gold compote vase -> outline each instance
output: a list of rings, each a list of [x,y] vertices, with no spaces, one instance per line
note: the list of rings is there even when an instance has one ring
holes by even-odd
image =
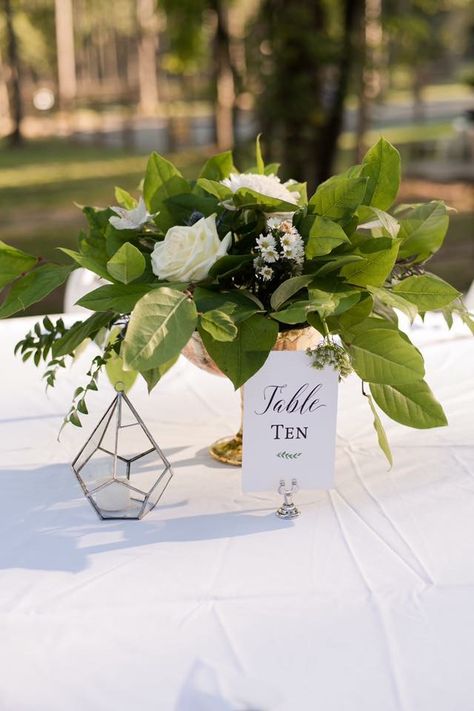
[[[321,335],[313,328],[309,326],[301,329],[292,329],[280,332],[272,350],[279,351],[297,351],[312,348],[321,340]],[[223,463],[241,467],[242,459],[242,423],[236,435],[220,438],[209,447],[209,452],[213,458]],[[206,351],[199,333],[195,331],[193,335],[182,351],[183,355],[193,364],[205,371],[219,376],[226,377]],[[243,392],[241,388],[241,396],[243,399]]]

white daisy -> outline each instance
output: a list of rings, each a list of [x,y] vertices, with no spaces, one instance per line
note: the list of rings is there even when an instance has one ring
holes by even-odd
[[[266,235],[262,234],[256,239],[257,248],[262,249],[275,248],[276,244],[275,239],[272,234]]]
[[[276,262],[279,258],[279,257],[278,253],[274,247],[270,247],[266,248],[262,248],[261,251],[261,255],[264,261],[268,263],[272,263]]]
[[[264,266],[258,272],[264,281],[268,281],[272,278],[274,273],[272,268],[268,266]]]

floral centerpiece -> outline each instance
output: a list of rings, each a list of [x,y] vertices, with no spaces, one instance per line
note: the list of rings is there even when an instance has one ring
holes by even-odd
[[[390,452],[376,406],[397,422],[419,429],[446,425],[445,414],[424,379],[423,356],[398,327],[397,310],[412,319],[431,310],[441,310],[450,326],[455,312],[472,328],[473,324],[456,288],[426,270],[427,261],[442,245],[448,226],[448,210],[442,202],[398,206],[389,214],[400,185],[400,159],[397,150],[383,138],[369,150],[362,163],[322,183],[308,200],[306,186],[293,180],[281,182],[276,164],[265,165],[257,138],[255,167],[240,174],[229,151],[213,156],[206,162],[196,180],[187,181],[173,164],[155,152],[150,156],[138,200],[123,189],[116,189],[116,207],[82,208],[89,227],[79,235],[78,250],[62,249],[71,261],[69,265],[44,264],[21,251],[0,243],[0,287],[7,287],[0,314],[4,318],[23,310],[61,285],[75,267],[84,267],[107,281],[77,301],[93,313],[67,328],[62,319],[44,318],[16,347],[23,358],[46,363],[45,377],[48,385],[54,385],[56,374],[89,338],[95,340],[101,350],[91,364],[86,385],[78,387],[65,421],[80,426],[82,413],[87,413],[86,395],[97,388],[98,374],[104,367],[112,380],[121,380],[129,387],[138,373],[152,390],[197,332],[211,361],[239,388],[262,366],[282,331],[312,327],[322,335],[322,341],[310,352],[316,368],[329,364],[338,369],[342,378],[353,370],[364,383],[362,391],[372,409],[379,442],[390,460]]]

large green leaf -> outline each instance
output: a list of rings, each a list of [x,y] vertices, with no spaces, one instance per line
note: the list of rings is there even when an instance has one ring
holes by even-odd
[[[418,311],[416,306],[412,303],[393,291],[392,289],[373,287],[368,287],[368,289],[378,301],[387,306],[401,311],[406,314],[412,322],[417,315]]]
[[[128,392],[135,382],[138,375],[138,371],[125,370],[122,357],[112,349],[112,350],[105,364],[105,371],[110,382],[114,387],[121,383],[123,392]],[[114,327],[111,331],[108,341],[108,343],[113,343],[115,342],[120,331],[120,327]]]
[[[191,336],[196,326],[197,320],[197,313],[195,305],[186,295],[181,292],[165,287],[155,289],[147,294],[138,301],[132,313],[122,349],[125,366],[129,368],[143,372],[162,365],[178,355]]]
[[[393,459],[390,447],[387,436],[379,415],[375,407],[373,400],[371,396],[367,395],[370,407],[374,418],[373,425],[377,435],[378,443],[381,449],[385,455],[391,467],[393,464]],[[384,386],[376,386],[379,387],[386,387]]]
[[[448,228],[449,220],[445,203],[438,201],[433,201],[417,207],[410,212],[408,216],[400,221],[399,237],[402,241],[400,252],[400,258],[417,257],[417,261],[423,261],[438,250],[442,245]]]
[[[448,305],[460,296],[460,292],[439,277],[429,274],[408,277],[397,284],[393,287],[393,292],[399,296],[414,304],[421,312],[438,309]]]
[[[419,381],[403,384],[376,384],[370,383],[370,389],[377,404],[390,418],[404,425],[420,429],[424,429],[443,426],[447,425],[447,420],[442,408],[425,381]]]
[[[350,283],[361,286],[382,286],[392,270],[398,255],[399,242],[385,237],[372,240],[368,240],[362,244],[357,248],[356,253],[363,257],[363,261],[356,262],[348,264],[342,267],[340,274]]]
[[[254,256],[248,254],[236,255],[225,255],[219,258],[209,269],[209,276],[219,279],[227,278],[240,270],[243,265],[252,261]]]
[[[132,284],[126,286],[122,284],[107,284],[96,289],[88,293],[77,301],[78,305],[93,311],[104,311],[111,310],[120,313],[127,313],[131,312],[138,300],[151,290],[152,287],[144,284]]]
[[[38,262],[37,258],[11,246],[1,241],[0,242],[0,289],[11,282],[22,274],[33,268]]]
[[[299,209],[297,205],[280,199],[267,196],[248,188],[243,187],[238,189],[233,195],[233,200],[236,206],[243,209],[260,208],[265,210],[265,212],[293,212]]]
[[[292,277],[281,283],[274,291],[270,299],[271,305],[274,310],[278,310],[286,301],[314,280],[314,276],[310,274],[303,275]]]
[[[208,159],[204,165],[199,175],[199,178],[203,178],[214,181],[219,181],[228,177],[229,174],[236,171],[233,161],[232,151],[226,151],[215,155]]]
[[[351,342],[349,348],[354,369],[361,379],[371,383],[396,384],[410,383],[421,380],[424,375],[424,363],[421,354],[404,336],[395,329],[383,327],[359,332]]]
[[[290,304],[284,310],[273,312],[269,315],[275,320],[286,324],[300,324],[306,322],[308,312],[316,310],[316,307],[308,299],[303,301],[296,301]]]
[[[113,316],[112,312],[99,312],[93,314],[84,321],[78,321],[59,339],[53,342],[52,349],[52,353],[55,358],[71,354],[81,345],[86,338],[92,338],[98,334],[100,330],[109,324]]]
[[[310,208],[319,215],[336,221],[343,220],[351,217],[362,202],[366,189],[368,179],[363,177],[359,178],[349,178],[336,176],[326,181],[320,185],[310,200],[309,203]]]
[[[229,314],[221,310],[215,309],[206,312],[201,315],[199,321],[200,327],[208,332],[215,340],[222,341],[233,341],[237,335],[238,331],[237,327]]]
[[[344,243],[348,243],[349,239],[341,226],[329,218],[318,216],[309,216],[305,219],[312,221],[306,246],[306,258],[311,259],[328,254],[336,247]]]
[[[260,314],[256,314],[239,325],[239,333],[236,339],[231,342],[216,341],[204,329],[199,330],[206,349],[221,370],[232,382],[236,389],[243,385],[250,377],[262,367],[266,360],[270,351],[275,343],[278,333],[278,327],[277,323]]]
[[[220,201],[232,199],[233,193],[231,189],[226,186],[221,184],[218,180],[214,180],[206,178],[199,178],[196,184],[206,192],[212,195]]]
[[[258,134],[256,138],[256,172],[259,174],[265,174],[265,166],[262,154],[260,140],[262,134]]]
[[[173,226],[176,222],[174,214],[172,210],[166,203],[167,199],[181,194],[190,192],[191,188],[180,172],[172,163],[156,153],[152,153],[148,161],[145,176],[143,187],[143,194],[146,205],[149,211],[153,213],[159,212],[159,214],[155,219],[157,225],[164,231]]]
[[[156,385],[166,372],[172,368],[179,358],[179,354],[165,363],[152,369],[142,372],[141,374],[147,384],[148,393],[150,393]]]
[[[145,258],[141,251],[129,242],[125,242],[115,253],[107,263],[107,270],[112,277],[123,284],[128,284],[141,276],[145,270],[146,264]]]
[[[93,257],[88,256],[67,248],[61,248],[57,248],[67,255],[79,265],[95,273],[99,276],[109,281],[114,281],[114,279],[108,272],[105,261],[103,262]]]
[[[123,207],[128,210],[134,209],[137,205],[137,201],[129,192],[122,188],[116,186],[114,191],[115,199],[119,205]]]
[[[352,334],[352,330],[359,324],[367,319],[372,311],[373,305],[373,300],[371,296],[364,296],[358,303],[346,311],[341,315],[337,317],[337,330],[342,332],[346,336],[350,337]]]
[[[214,291],[200,287],[196,287],[193,295],[196,306],[199,312],[207,312],[216,309],[221,310],[225,310],[230,303],[234,307],[231,312],[232,319],[234,323],[238,323],[246,319],[261,310],[257,304],[238,290],[222,291]]]
[[[367,177],[368,181],[363,203],[383,210],[390,208],[398,193],[400,182],[400,155],[397,149],[382,137],[366,154],[362,163],[361,175]]]
[[[39,302],[63,283],[74,268],[73,266],[63,266],[51,264],[46,264],[30,272],[24,277],[15,282],[9,291],[0,308],[0,318],[6,318],[18,312],[26,309],[33,304]]]

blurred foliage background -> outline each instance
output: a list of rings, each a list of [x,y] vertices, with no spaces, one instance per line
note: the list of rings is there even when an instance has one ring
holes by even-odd
[[[398,146],[404,158],[404,178],[400,198],[404,203],[439,198],[456,208],[445,248],[432,262],[433,270],[466,291],[474,275],[474,0],[23,0],[0,0],[0,239],[59,262],[58,245],[73,245],[83,217],[74,204],[110,205],[115,184],[136,191],[150,150],[170,154],[188,177],[211,151],[234,148],[238,165],[248,167],[255,134],[262,130],[265,159],[283,162],[282,177],[308,181],[311,189],[332,173],[358,160],[368,146],[382,134]],[[49,301],[47,310],[61,311],[61,295]]]

